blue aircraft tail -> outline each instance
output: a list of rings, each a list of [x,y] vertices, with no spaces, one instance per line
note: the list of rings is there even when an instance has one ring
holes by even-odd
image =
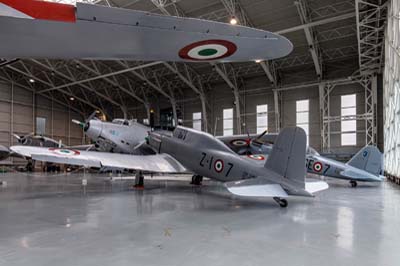
[[[383,172],[383,156],[382,154],[376,146],[373,146],[369,145],[371,146],[366,146],[362,149],[350,159],[347,163],[348,165],[364,170],[377,176],[381,175]]]

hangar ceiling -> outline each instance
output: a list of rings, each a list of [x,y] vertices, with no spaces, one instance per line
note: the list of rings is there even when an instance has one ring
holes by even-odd
[[[204,88],[216,83],[226,83],[233,91],[235,98],[239,97],[238,84],[246,78],[258,76],[265,77],[267,87],[274,89],[283,89],[296,85],[346,76],[357,75],[364,71],[380,71],[381,65],[383,21],[386,17],[382,7],[386,1],[372,0],[364,1],[354,0],[178,0],[88,0],[83,2],[139,10],[168,15],[206,19],[224,22],[229,22],[232,17],[236,18],[239,24],[267,30],[282,34],[294,44],[294,51],[287,57],[266,62],[228,63],[222,64],[194,63],[146,62],[76,60],[24,60],[14,59],[0,61],[0,79],[8,81],[68,106],[85,115],[95,109],[103,110],[107,114],[107,106],[118,108],[125,114],[128,106],[144,105],[148,109],[151,98],[163,96],[175,107],[177,98],[182,98],[185,90],[191,90],[198,94],[204,109],[206,104]],[[56,2],[70,3],[75,1],[65,1]],[[304,70],[311,74],[303,75]],[[159,47],[162,49],[162,39]]]

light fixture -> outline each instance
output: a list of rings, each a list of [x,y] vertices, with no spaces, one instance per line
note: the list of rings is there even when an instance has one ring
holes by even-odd
[[[235,16],[232,16],[230,22],[231,25],[236,25],[238,21],[237,20]]]
[[[72,101],[74,101],[76,99],[73,97],[68,98]]]
[[[30,78],[29,81],[30,83],[34,83],[36,81],[32,78]]]
[[[256,63],[261,63],[262,60],[260,59],[255,60]]]

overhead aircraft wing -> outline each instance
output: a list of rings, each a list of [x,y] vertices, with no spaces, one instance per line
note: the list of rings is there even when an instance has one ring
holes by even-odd
[[[174,173],[186,172],[186,170],[180,163],[170,156],[166,154],[146,155],[138,155],[120,154],[89,151],[83,151],[61,148],[49,148],[25,146],[13,146],[9,148],[14,152],[26,157],[30,157],[35,160],[65,164],[80,165],[88,167],[97,167],[95,168],[108,167],[138,170],[151,172]]]
[[[11,58],[90,59],[119,59],[145,61],[221,61],[229,62],[238,61],[268,60],[286,56],[292,51],[293,47],[290,41],[284,37],[271,32],[248,27],[198,19],[167,16],[145,12],[90,4],[79,3],[75,6],[43,1],[27,0],[0,0],[0,55],[4,58]]]

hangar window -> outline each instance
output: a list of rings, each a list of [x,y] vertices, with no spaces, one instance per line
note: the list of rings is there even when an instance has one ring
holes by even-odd
[[[309,133],[309,100],[307,99],[305,100],[300,100],[296,101],[296,126],[303,128],[306,134],[307,138],[307,143],[308,145]]]
[[[357,140],[356,139],[356,94],[352,94],[350,95],[342,95],[341,98],[341,145],[344,146],[356,145]]]
[[[202,127],[202,113],[200,112],[196,112],[192,114],[193,129],[200,131],[201,131]]]
[[[230,109],[223,109],[223,134],[224,136],[233,135],[233,108],[228,108]]]
[[[36,134],[41,135],[45,135],[46,131],[45,133],[46,123],[46,118],[42,117],[36,117]]]
[[[266,104],[262,105],[257,105],[257,110],[256,108],[257,114],[257,133],[261,133],[268,129],[268,105]]]

